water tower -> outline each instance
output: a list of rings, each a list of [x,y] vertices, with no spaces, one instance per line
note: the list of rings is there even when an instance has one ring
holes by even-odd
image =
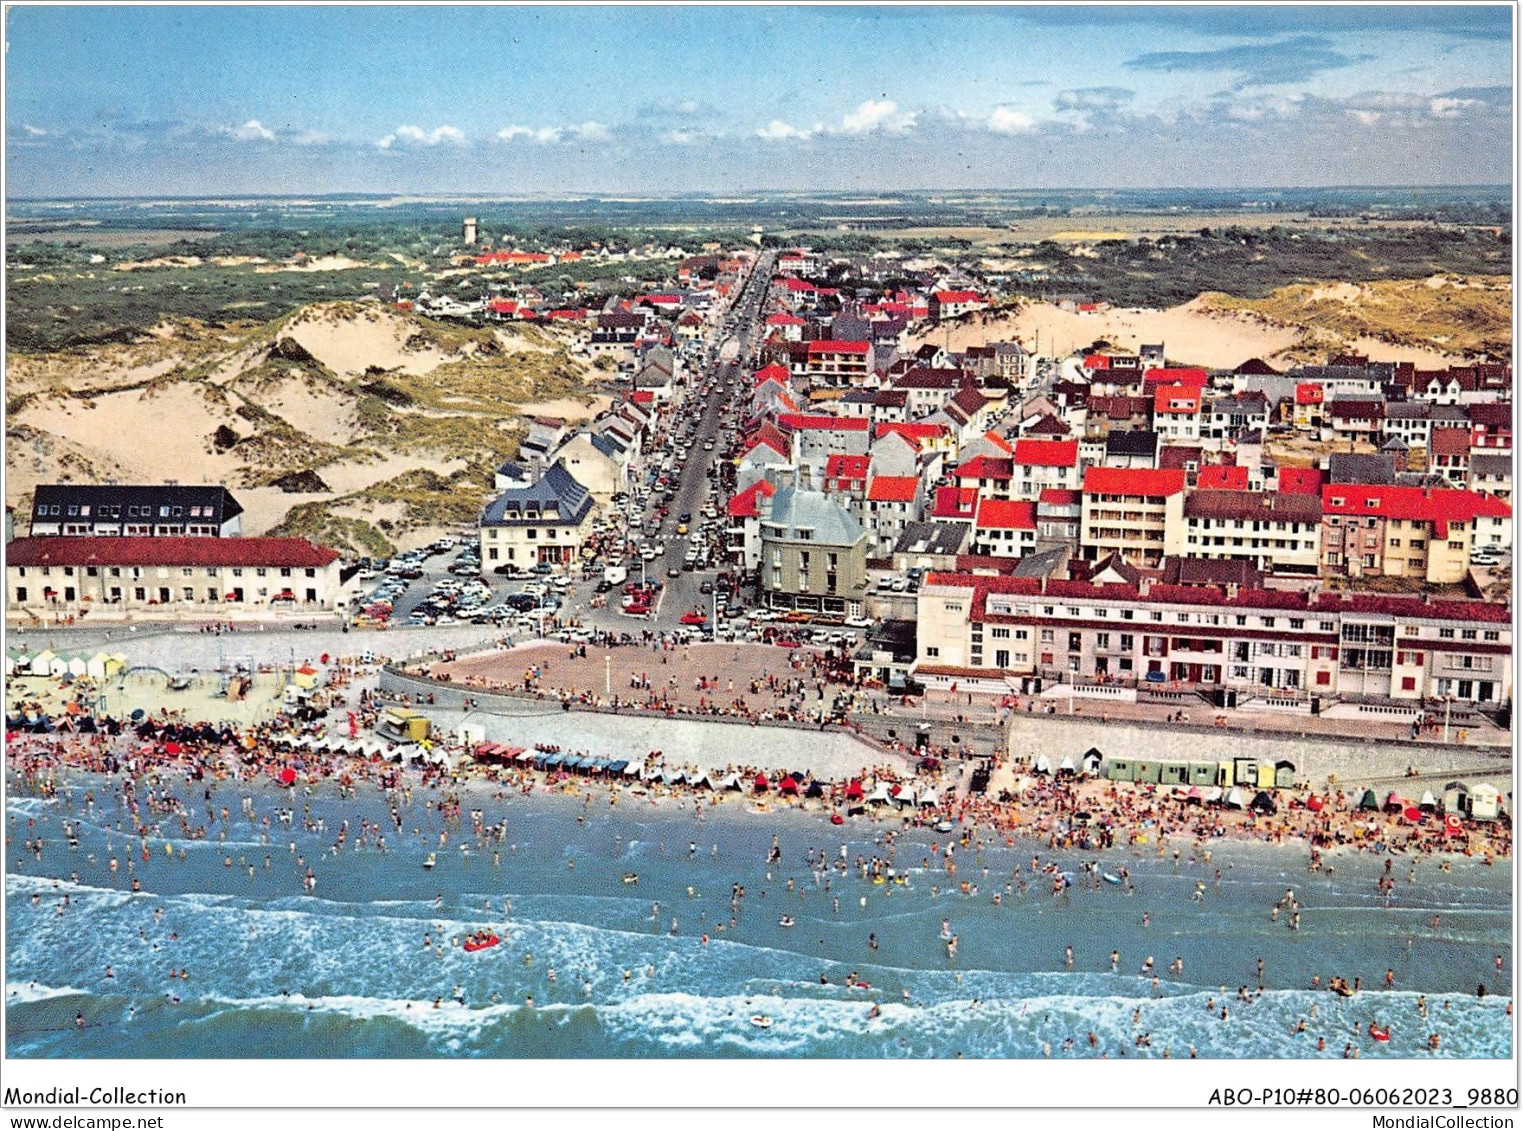
[[[462,238],[464,246],[474,246],[477,241],[477,221],[475,217],[465,217],[463,221],[463,229]]]

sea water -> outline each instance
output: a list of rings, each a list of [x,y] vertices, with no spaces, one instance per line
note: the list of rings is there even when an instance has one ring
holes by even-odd
[[[757,811],[751,798],[708,804],[607,796],[465,794],[466,821],[447,826],[423,789],[403,808],[400,834],[375,790],[341,801],[332,785],[306,791],[214,786],[210,803],[231,813],[202,841],[150,835],[147,860],[106,780],[76,777],[64,796],[46,800],[12,793],[7,812],[7,1053],[24,1057],[1082,1057],[1105,1056],[1336,1057],[1351,1043],[1366,1057],[1428,1057],[1428,1034],[1439,1034],[1441,1057],[1509,1057],[1511,864],[1457,860],[1446,874],[1435,859],[1394,861],[1395,898],[1377,892],[1383,857],[1334,852],[1335,877],[1308,873],[1305,848],[1217,840],[1208,861],[1186,843],[1178,860],[1149,843],[1109,851],[1052,853],[1032,843],[955,846],[956,878],[945,870],[947,835],[859,818],[832,827],[823,812]],[[878,837],[899,828],[892,864],[905,884],[859,878],[855,861],[889,855]],[[470,832],[469,809],[507,827],[504,843],[480,850]],[[1349,999],[1312,987],[1312,977],[1362,979],[1364,990]],[[501,945],[470,954],[451,944],[482,927],[500,933]],[[1074,879],[1062,895],[1030,867],[1034,852]],[[356,844],[361,816],[382,823],[387,850]],[[1270,909],[1290,888],[1301,908],[1298,931]],[[837,861],[844,847],[850,874],[811,871],[807,855]],[[1130,875],[1130,884],[1101,883],[1086,866]],[[1392,1030],[1387,1045],[1367,1038],[1371,1021]],[[198,818],[205,804],[200,783],[187,795]],[[732,885],[746,889],[732,928]],[[347,846],[333,851],[344,818],[350,822]],[[67,845],[61,821],[74,826],[79,846]],[[1149,955],[1160,981],[1139,975]],[[41,861],[23,846],[41,836]],[[251,795],[255,822],[240,811]]]

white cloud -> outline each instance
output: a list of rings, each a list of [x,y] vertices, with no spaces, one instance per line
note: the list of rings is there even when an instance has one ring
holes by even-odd
[[[1432,115],[1438,118],[1455,118],[1460,117],[1463,110],[1471,106],[1479,105],[1481,100],[1470,98],[1436,97],[1429,102],[1429,108]]]
[[[805,139],[822,130],[822,126],[817,126],[812,129],[798,129],[778,119],[774,119],[765,126],[755,131],[755,136],[763,139],[776,141],[785,140]]]
[[[563,140],[598,141],[608,141],[611,135],[607,126],[594,121],[589,121],[578,124],[562,127],[551,127],[535,128],[513,124],[497,132],[497,138],[507,143],[520,138],[541,145],[555,144]]]
[[[694,131],[672,130],[659,134],[659,140],[665,144],[684,146],[689,145],[701,140],[702,136]]]
[[[999,106],[994,109],[985,123],[987,129],[991,132],[1005,134],[1018,134],[1028,132],[1035,128],[1035,120],[1029,115],[1005,106]]]
[[[35,137],[47,136],[48,131],[44,129],[27,124],[23,124],[22,129],[29,135]]]
[[[894,133],[902,133],[913,129],[917,115],[912,111],[901,112],[895,102],[886,99],[877,101],[871,100],[865,101],[854,111],[842,118],[841,131],[852,134],[870,133],[879,130]]]
[[[1367,126],[1371,126],[1377,123],[1383,115],[1377,111],[1358,109],[1351,109],[1346,112],[1363,125]]]
[[[868,100],[843,117],[839,125],[816,124],[806,128],[796,127],[776,118],[754,132],[754,136],[768,141],[785,141],[806,139],[820,135],[860,135],[877,132],[902,134],[914,129],[918,114],[914,111],[901,111],[895,102],[886,99],[877,101]]]
[[[468,144],[464,132],[453,125],[441,125],[429,132],[418,126],[404,124],[397,127],[395,131],[379,140],[377,144],[380,148],[388,149],[399,143],[411,145],[423,145],[430,146],[446,143],[462,146]]]
[[[276,133],[264,126],[256,119],[251,119],[240,126],[232,127],[222,127],[220,132],[236,140],[245,141],[272,141],[276,139]]]

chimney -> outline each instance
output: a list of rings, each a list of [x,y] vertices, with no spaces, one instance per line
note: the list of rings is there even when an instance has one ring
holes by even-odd
[[[1149,595],[1153,585],[1153,579],[1149,576],[1144,575],[1138,578],[1138,589],[1139,595],[1145,597]]]

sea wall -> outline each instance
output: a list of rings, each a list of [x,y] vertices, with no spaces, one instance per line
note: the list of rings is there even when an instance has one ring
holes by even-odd
[[[1384,783],[1407,779],[1409,767],[1415,767],[1425,782],[1434,778],[1459,778],[1469,781],[1489,780],[1504,790],[1510,788],[1511,754],[1506,748],[1316,736],[1249,734],[1210,727],[1161,725],[1060,715],[1017,714],[1009,720],[1007,748],[1012,757],[1030,759],[1045,753],[1055,766],[1066,756],[1077,759],[1093,746],[1106,756],[1145,757],[1160,760],[1224,760],[1239,758],[1274,761],[1287,760],[1295,764],[1297,780],[1322,788],[1331,774],[1343,785]]]

